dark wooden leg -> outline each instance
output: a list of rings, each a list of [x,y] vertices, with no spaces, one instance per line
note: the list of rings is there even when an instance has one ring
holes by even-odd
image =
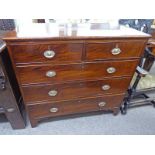
[[[6,110],[5,114],[11,125],[13,129],[21,129],[25,128],[25,121],[23,119],[23,117],[22,117],[20,112],[18,108],[10,108],[6,109]]]
[[[125,101],[124,102],[121,106],[120,108],[121,114],[125,115],[127,113],[127,109],[128,103],[129,102]]]
[[[119,108],[115,108],[113,111],[113,115],[115,116],[119,113],[120,109]]]
[[[11,86],[10,85],[8,81],[5,86],[5,89],[1,90],[0,91],[0,105],[3,109],[5,114],[13,129],[21,129],[25,128],[25,122],[22,114],[23,112],[23,111],[22,107],[20,112],[20,110],[18,105],[21,104],[21,101],[17,102],[12,90]],[[22,113],[21,112],[22,111]]]
[[[154,109],[155,107],[155,101],[151,101],[151,104],[152,102]]]
[[[38,121],[36,119],[32,118],[30,120],[31,127],[33,128],[37,126],[38,125]]]
[[[150,71],[150,70],[154,63],[154,57],[151,55],[147,57],[145,61],[144,66],[143,68],[148,71]]]

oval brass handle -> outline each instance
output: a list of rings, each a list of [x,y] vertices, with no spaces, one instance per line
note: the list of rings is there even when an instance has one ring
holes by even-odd
[[[106,104],[106,102],[102,101],[103,102],[99,102],[98,105],[100,107],[104,107]]]
[[[56,72],[54,71],[47,71],[46,74],[47,77],[52,77],[56,76]]]
[[[102,90],[109,90],[111,88],[110,85],[103,85],[102,88]]]
[[[117,47],[115,49],[114,47],[111,51],[111,52],[113,55],[117,55],[121,53],[121,49]]]
[[[116,72],[116,69],[113,67],[109,67],[108,69],[107,67],[107,72],[111,74],[112,73]]]
[[[58,108],[51,108],[50,111],[51,113],[55,113],[58,112]]]
[[[57,95],[58,92],[56,90],[52,90],[48,92],[49,97],[50,96],[54,96],[53,97]]]
[[[55,56],[55,52],[51,50],[48,50],[44,52],[44,57],[45,57],[49,59],[53,58]]]

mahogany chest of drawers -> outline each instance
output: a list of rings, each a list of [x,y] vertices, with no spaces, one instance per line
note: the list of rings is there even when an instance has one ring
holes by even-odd
[[[117,114],[131,80],[149,37],[148,35],[138,31],[122,27],[117,30],[92,29],[84,26],[78,27],[75,29],[69,28],[59,29],[59,27],[48,25],[48,28],[45,24],[36,25],[32,26],[33,30],[28,29],[25,31],[21,29],[19,32],[12,31],[3,38],[7,45],[12,62],[24,100],[25,104],[30,120],[32,127],[35,127],[39,121],[45,118],[53,117],[72,114],[99,111],[111,111],[115,114]],[[44,25],[45,27],[45,31],[43,31]]]

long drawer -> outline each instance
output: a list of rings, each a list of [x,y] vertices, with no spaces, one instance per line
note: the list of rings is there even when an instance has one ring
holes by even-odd
[[[96,60],[111,59],[124,58],[131,58],[140,57],[142,50],[144,47],[144,41],[133,40],[131,41],[125,41],[121,40],[119,41],[115,41],[99,42],[95,43],[91,42],[86,43],[86,59],[89,60]]]
[[[54,43],[54,42],[50,44],[40,44],[22,45],[11,45],[12,53],[13,58],[16,64],[21,63],[21,64],[38,63],[48,63],[48,62],[52,63],[56,63],[73,62],[81,61],[82,54],[83,50],[83,44],[79,42],[74,43],[62,42],[58,42]]]
[[[96,79],[110,77],[128,76],[132,75],[138,63],[138,60],[130,60],[126,61],[109,61],[80,63],[76,64],[68,65],[42,65],[34,66],[18,66],[17,68],[18,74],[21,84],[25,84],[44,83],[59,83],[69,81],[81,80]]]
[[[76,100],[60,102],[51,103],[51,102],[42,103],[38,104],[30,105],[27,106],[28,111],[31,117],[34,118],[39,119],[47,117],[59,116],[63,115],[79,113],[90,112],[104,110],[114,110],[115,108],[119,108],[120,105],[123,100],[124,96],[125,95],[114,95],[116,96],[108,95],[110,96],[106,96],[95,98],[91,98]]]
[[[103,95],[108,94],[124,93],[126,91],[129,84],[131,78],[113,78],[115,79],[110,79],[94,81],[90,81],[78,82],[61,84],[57,84],[53,85],[53,84],[34,85],[22,87],[22,89],[24,93],[24,97],[26,104],[30,104],[39,101],[58,101],[75,99],[77,98],[94,97]]]

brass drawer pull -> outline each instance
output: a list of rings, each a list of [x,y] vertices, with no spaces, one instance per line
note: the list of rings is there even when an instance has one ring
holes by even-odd
[[[104,101],[98,103],[99,108],[100,107],[104,107],[106,104],[106,102],[102,102]]]
[[[51,108],[50,111],[51,113],[55,113],[58,112],[58,108]]]
[[[102,90],[109,90],[111,88],[110,85],[103,85],[102,88]]]
[[[109,67],[108,69],[107,67],[107,72],[111,74],[117,71],[116,70],[114,67]]]
[[[48,50],[44,52],[44,57],[45,57],[49,59],[53,58],[55,56],[55,52],[51,50]]]
[[[47,77],[52,77],[56,76],[56,72],[54,71],[47,71],[46,74]]]
[[[52,90],[48,92],[49,97],[50,96],[54,96],[53,97],[57,95],[58,92],[56,90]]]
[[[115,49],[114,47],[111,51],[111,52],[113,55],[117,55],[121,53],[121,49],[117,47]]]

